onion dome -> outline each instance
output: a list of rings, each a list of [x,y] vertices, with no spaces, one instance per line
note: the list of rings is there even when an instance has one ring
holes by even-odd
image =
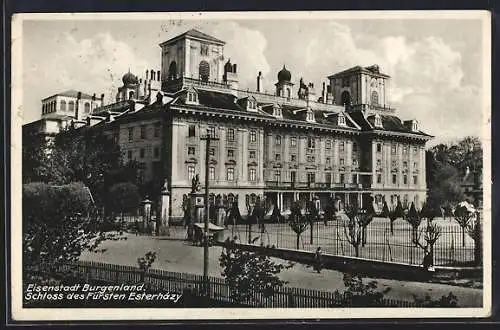
[[[124,85],[134,85],[138,84],[138,78],[129,71],[129,72],[125,74],[122,78],[122,81]]]
[[[288,82],[291,81],[291,72],[286,69],[285,65],[284,65],[282,70],[278,73],[278,81],[280,82],[284,81]]]

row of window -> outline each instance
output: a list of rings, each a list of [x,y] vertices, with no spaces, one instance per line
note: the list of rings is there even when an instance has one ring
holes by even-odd
[[[140,131],[140,139],[147,139],[147,129],[148,125],[142,125],[139,127]],[[160,123],[156,123],[152,126],[154,126],[154,137],[160,137],[161,125]],[[128,141],[130,142],[134,140],[135,127],[129,127],[128,130]]]
[[[226,180],[229,181],[234,181],[235,179],[235,171],[234,167],[227,167],[226,170]],[[255,168],[249,168],[248,176],[248,180],[254,183],[257,179],[257,173]],[[188,176],[188,180],[192,180],[195,176],[195,166],[190,164],[187,168]],[[210,168],[209,166],[209,180],[215,180],[215,167],[211,166]]]
[[[398,185],[398,175],[396,174],[392,174],[392,184],[396,185],[397,183]],[[418,175],[413,175],[413,184],[416,185],[418,184]],[[378,184],[382,183],[382,176],[381,174],[377,174],[377,182]],[[403,184],[408,184],[408,177],[405,173],[403,176]]]
[[[235,129],[231,128],[227,128],[226,140],[229,142],[235,142]],[[188,126],[188,137],[196,137],[196,125],[193,124]],[[255,143],[257,140],[257,134],[256,130],[250,130],[249,134],[250,142]],[[217,136],[216,132],[216,128],[212,126],[211,126],[209,127],[208,128],[208,133],[211,137],[215,137]]]
[[[398,163],[398,161],[396,160],[392,160],[391,163],[392,167],[397,167]],[[403,161],[402,164],[403,168],[408,168],[408,163],[407,161]],[[381,160],[379,159],[378,158],[376,163],[377,167],[381,167]],[[416,169],[418,168],[418,162],[413,162],[413,168]]]
[[[404,154],[408,154],[410,149],[408,145],[403,145],[402,149],[402,153]],[[396,154],[397,152],[397,144],[393,144],[395,143],[391,144],[391,152],[392,154]],[[376,149],[378,154],[382,152],[382,145],[381,143],[377,143]],[[417,146],[413,146],[412,150],[414,155],[418,153],[418,148]]]
[[[153,157],[155,158],[159,158],[160,156],[160,148],[156,147],[154,148],[153,149]],[[127,158],[129,161],[134,159],[133,156],[133,152],[132,150],[128,150],[127,154]],[[143,148],[139,149],[139,158],[145,158],[145,150],[146,149]]]
[[[75,111],[75,102],[70,100],[67,104],[65,100],[61,100],[60,103],[60,111],[67,111],[71,112]],[[57,105],[56,101],[52,101],[49,103],[43,104],[42,107],[42,113],[45,114],[53,112],[54,112],[58,109],[56,109]],[[91,106],[89,102],[85,102],[87,103],[84,103],[84,112],[86,113],[90,113],[90,110]]]

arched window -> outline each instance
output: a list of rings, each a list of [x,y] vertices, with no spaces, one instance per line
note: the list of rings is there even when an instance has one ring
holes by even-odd
[[[66,111],[66,101],[62,100],[60,103],[60,107],[61,111]]]
[[[291,92],[290,88],[287,88],[287,98],[290,98],[291,96]]]
[[[134,91],[129,91],[128,99],[129,97],[129,99],[133,99],[134,97]]]
[[[210,67],[209,63],[205,61],[201,61],[199,65],[199,72],[200,80],[207,82],[208,82],[210,74]]]
[[[379,103],[379,99],[377,91],[372,91],[371,98],[371,104],[374,105],[378,105]]]
[[[84,105],[84,109],[85,113],[89,113],[90,111],[90,103],[86,102]]]
[[[151,80],[155,80],[155,71],[153,70],[151,70],[151,77],[150,78]]]
[[[75,105],[74,101],[69,101],[68,106],[69,107],[68,111],[74,111],[75,109]]]
[[[349,92],[348,91],[344,91],[341,95],[341,99],[342,105],[347,105],[347,106],[351,104],[351,97]]]
[[[169,80],[173,80],[177,78],[177,65],[175,61],[172,61],[169,67],[168,74],[168,78]]]
[[[161,81],[161,76],[160,71],[157,71],[157,81]]]

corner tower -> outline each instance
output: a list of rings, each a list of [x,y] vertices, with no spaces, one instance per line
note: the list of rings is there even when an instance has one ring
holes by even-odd
[[[223,55],[225,42],[194,29],[192,29],[184,33],[160,44],[162,50],[161,63],[162,90],[167,91],[174,91],[179,89],[179,80],[184,80],[180,78],[188,78],[198,80],[205,82],[222,82],[224,71]]]

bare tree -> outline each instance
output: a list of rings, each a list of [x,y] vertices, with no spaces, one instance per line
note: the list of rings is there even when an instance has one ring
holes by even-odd
[[[417,247],[417,245],[418,229],[419,228],[423,218],[422,218],[421,214],[417,211],[413,202],[412,202],[409,210],[405,218],[407,222],[411,225],[412,229],[412,240]]]
[[[462,246],[465,247],[465,235],[467,228],[470,224],[471,220],[475,217],[475,211],[472,206],[469,203],[465,202],[461,202],[455,209],[453,214],[455,219],[460,226],[462,230]]]
[[[480,266],[482,263],[482,230],[480,212],[476,212],[476,217],[469,222],[467,228],[467,232],[474,241],[474,258],[476,266]]]
[[[414,244],[419,247],[424,251],[424,256],[423,260],[422,265],[428,269],[434,265],[434,245],[441,235],[441,231],[439,226],[434,223],[428,223],[427,226],[420,231],[418,233],[414,238]],[[426,244],[423,244],[422,239],[423,234],[423,240]]]
[[[359,258],[359,247],[362,242],[362,233],[363,229],[361,217],[362,213],[355,204],[348,206],[346,213],[348,221],[343,223],[344,233],[349,243],[354,247],[355,251],[355,256]]]
[[[302,214],[300,204],[297,202],[293,202],[291,206],[291,212],[290,216],[289,225],[291,228],[296,234],[296,248],[299,249],[300,245],[300,235],[307,229],[308,223],[306,217]]]

